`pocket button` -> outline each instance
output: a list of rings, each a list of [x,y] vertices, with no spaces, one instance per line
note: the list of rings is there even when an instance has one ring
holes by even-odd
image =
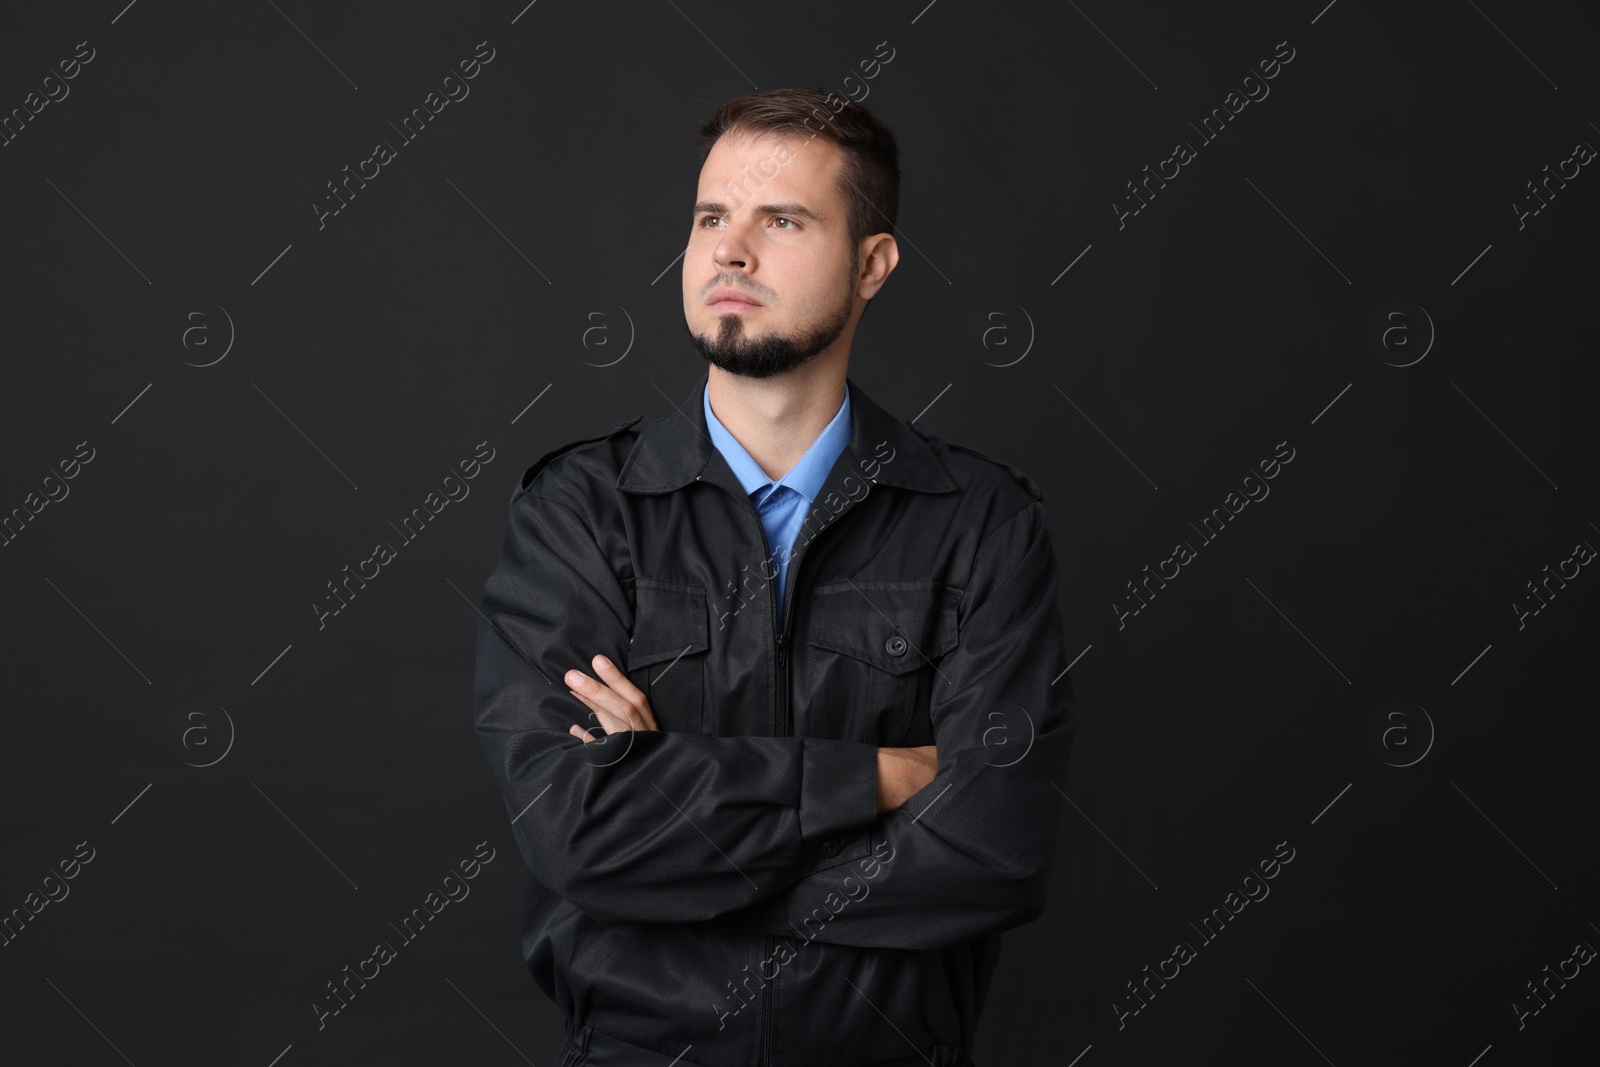
[[[888,639],[885,644],[885,651],[889,654],[897,657],[903,655],[907,648],[908,644],[904,637],[896,633]]]
[[[840,843],[835,839],[830,839],[823,843],[820,850],[822,855],[830,858],[837,855],[840,850]]]

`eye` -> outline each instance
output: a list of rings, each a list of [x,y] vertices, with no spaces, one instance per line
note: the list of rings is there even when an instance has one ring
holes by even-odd
[[[790,228],[792,228],[796,225],[795,221],[786,217],[779,216],[774,219],[775,222],[785,222],[790,223]]]
[[[710,215],[706,215],[699,220],[698,225],[702,228],[707,228],[706,224],[709,222],[720,220],[720,216]]]

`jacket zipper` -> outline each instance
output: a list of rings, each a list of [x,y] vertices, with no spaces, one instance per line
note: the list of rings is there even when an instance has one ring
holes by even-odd
[[[794,598],[791,594],[785,600],[781,620],[777,607],[777,594],[774,582],[768,581],[770,617],[779,622],[780,627],[775,634],[776,677],[775,692],[772,696],[772,716],[773,736],[788,736],[788,686],[786,649]],[[764,980],[762,991],[762,1022],[758,1063],[764,1067],[770,1067],[773,1061],[772,1024],[773,1014],[771,984],[776,981],[776,972],[771,980]],[[791,562],[786,578],[792,578],[797,588],[800,565],[808,546],[858,501],[847,498],[847,503],[838,513],[829,519],[803,544]],[[713,483],[741,499],[754,519],[768,562],[775,562],[763,525],[747,494],[735,493],[719,483]],[[768,934],[764,939],[765,959],[772,959],[775,953],[775,937]],[[761,960],[756,972],[760,978]],[[705,481],[697,475],[696,481]]]

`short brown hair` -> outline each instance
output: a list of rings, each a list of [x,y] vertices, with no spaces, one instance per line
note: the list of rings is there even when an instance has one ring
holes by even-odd
[[[698,131],[698,143],[702,165],[718,138],[730,133],[754,135],[808,131],[807,141],[819,136],[839,146],[845,158],[839,180],[847,208],[848,234],[853,250],[869,235],[893,231],[897,217],[900,179],[897,146],[893,133],[860,104],[817,88],[787,88],[751,92],[726,101]]]

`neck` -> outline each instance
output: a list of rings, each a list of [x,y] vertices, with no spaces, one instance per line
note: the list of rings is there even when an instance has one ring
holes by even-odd
[[[846,372],[844,363],[817,359],[790,371],[767,378],[754,379],[732,374],[712,365],[709,370],[707,394],[713,413],[770,479],[779,479],[797,463],[837,413],[845,398]]]

